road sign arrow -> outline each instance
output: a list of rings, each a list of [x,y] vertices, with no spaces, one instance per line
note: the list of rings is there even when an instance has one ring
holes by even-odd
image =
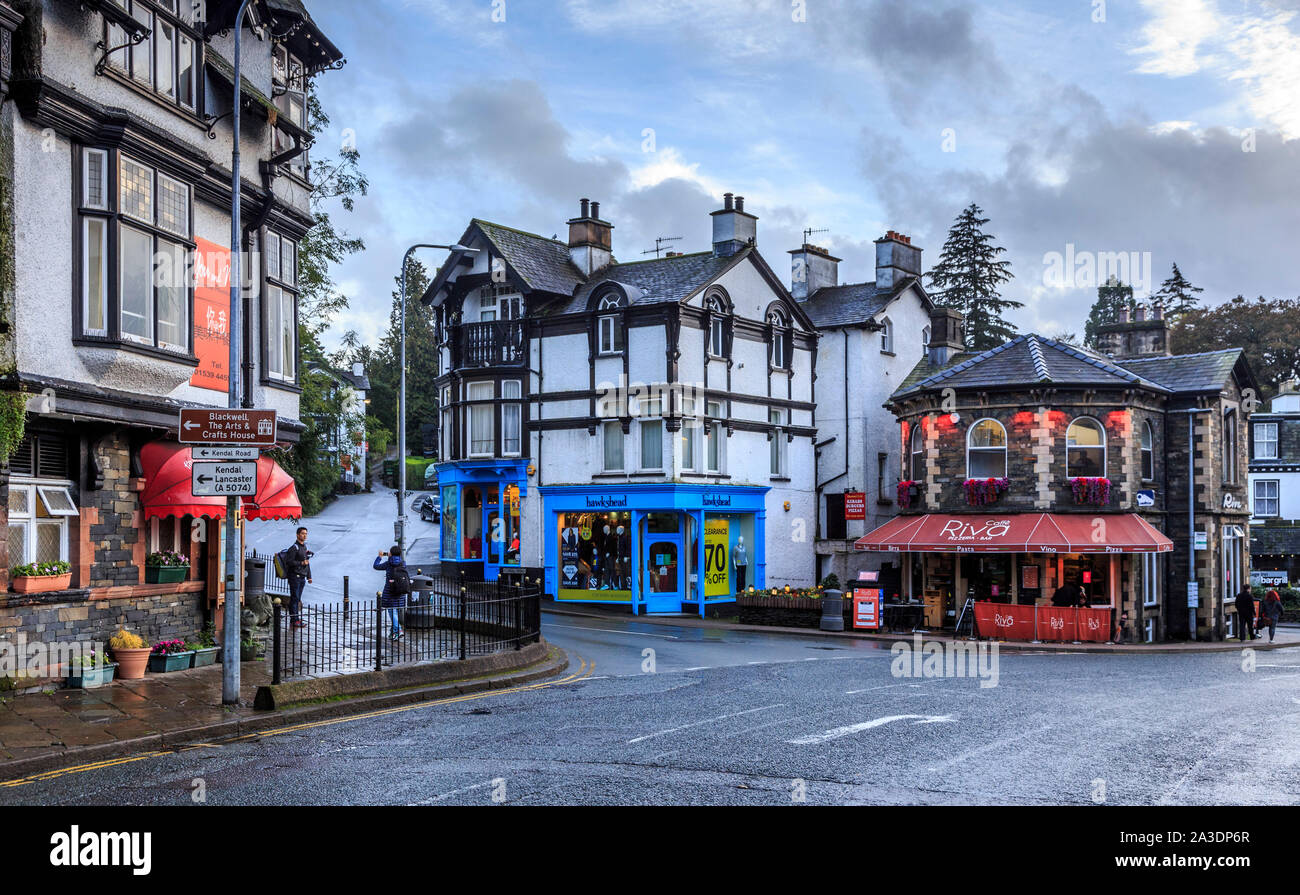
[[[205,475],[199,475],[197,480],[202,484],[207,484],[208,482],[213,480],[212,477]]]
[[[201,428],[199,424],[189,421],[184,422],[184,427],[187,431],[190,430]]]

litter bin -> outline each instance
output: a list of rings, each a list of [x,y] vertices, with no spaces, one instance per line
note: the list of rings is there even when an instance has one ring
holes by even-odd
[[[244,591],[246,595],[259,594],[265,593],[266,560],[260,559],[245,559],[245,574]]]
[[[427,575],[418,574],[410,576],[411,592],[408,596],[405,614],[405,624],[407,628],[426,629],[435,627],[435,609],[433,603],[433,578]]]

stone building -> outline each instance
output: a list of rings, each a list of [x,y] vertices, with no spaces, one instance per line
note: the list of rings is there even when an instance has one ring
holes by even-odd
[[[928,354],[888,401],[899,421],[899,442],[908,476],[899,486],[901,515],[857,542],[859,549],[901,553],[910,571],[903,589],[926,603],[925,622],[932,627],[952,626],[967,599],[1045,605],[1063,583],[1083,586],[1091,606],[1110,608],[1113,626],[1124,640],[1156,641],[1188,637],[1193,614],[1197,639],[1221,639],[1234,631],[1231,598],[1248,574],[1246,487],[1246,417],[1256,385],[1240,349],[1181,356],[1167,355],[1167,323],[1158,312],[1100,328],[1101,353],[1028,333],[983,353],[967,352],[948,315],[936,316]]]
[[[148,639],[192,635],[211,616],[220,593],[224,500],[190,497],[190,450],[175,443],[179,409],[227,406],[234,30],[237,0],[12,0],[0,4],[0,31],[13,33],[0,110],[0,374],[4,421],[0,508],[8,534],[8,556],[0,586],[8,590],[10,568],[35,562],[68,562],[72,573],[67,590],[30,595],[0,593],[0,637],[21,630],[30,638],[102,640],[122,623]],[[312,76],[341,64],[343,58],[298,0],[271,0],[243,22],[242,201],[244,268],[241,406],[276,409],[283,443],[295,442],[300,434],[297,329],[297,245],[312,226],[306,102]],[[173,585],[148,581],[147,554],[168,549],[190,559],[187,579]],[[247,506],[246,519],[290,512],[259,497]],[[283,473],[266,460],[267,482]]]

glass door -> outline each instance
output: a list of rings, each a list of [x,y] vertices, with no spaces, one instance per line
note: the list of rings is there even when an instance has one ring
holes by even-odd
[[[643,542],[641,569],[642,597],[648,613],[664,612],[679,613],[684,594],[683,581],[685,568],[682,555],[683,543],[679,515],[675,513],[652,513],[647,515],[645,522],[646,532]]]

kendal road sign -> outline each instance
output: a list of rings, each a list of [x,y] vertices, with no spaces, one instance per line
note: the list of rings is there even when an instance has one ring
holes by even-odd
[[[274,410],[203,408],[180,410],[179,429],[179,442],[189,444],[207,444],[228,446],[271,447],[276,443],[277,416]]]
[[[193,461],[256,461],[260,455],[260,449],[256,447],[195,446],[190,449]]]
[[[193,462],[192,467],[192,495],[197,496],[252,496],[256,495],[257,477],[257,462]]]

